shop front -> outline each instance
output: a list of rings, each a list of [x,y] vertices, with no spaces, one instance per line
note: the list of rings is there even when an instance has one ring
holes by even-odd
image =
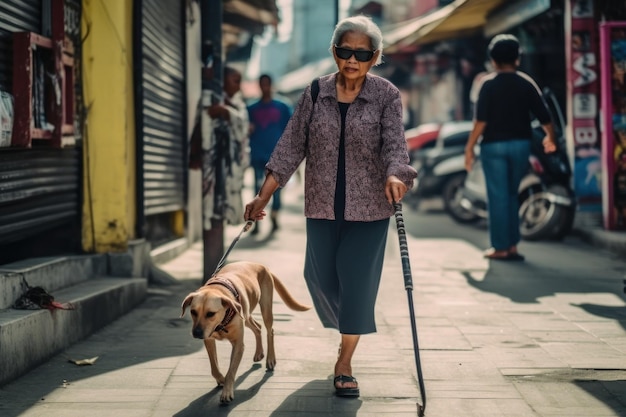
[[[51,255],[63,252],[80,250],[82,140],[79,120],[76,116],[80,110],[79,99],[81,81],[78,70],[80,53],[80,0],[3,0],[0,5],[0,112],[2,123],[0,135],[0,265],[30,257]]]
[[[622,69],[626,64],[624,53],[624,24],[626,20],[626,3],[603,0],[569,0],[565,2],[567,91],[569,136],[571,140],[574,169],[574,184],[579,206],[579,219],[587,225],[597,225],[609,230],[625,229],[623,204],[625,193],[620,141],[626,128],[623,122],[625,110],[622,102],[626,94]]]
[[[137,190],[137,207],[136,236],[148,240],[153,247],[183,236],[187,193],[187,106],[185,68],[186,56],[185,39],[186,11],[184,3],[141,0],[134,0],[133,22],[135,107]]]
[[[602,180],[602,200],[603,226],[609,230],[626,230],[626,59],[626,20],[623,20],[626,10],[622,10],[622,14],[616,17],[621,20],[610,20],[600,24],[600,71],[602,98],[601,103],[601,122],[603,127],[601,139],[603,175]]]
[[[486,1],[478,0],[456,0],[432,13],[419,18],[410,20],[391,33],[389,47],[385,49],[386,55],[393,57],[409,52],[413,52],[414,62],[411,79],[413,103],[420,123],[472,118],[472,87],[488,69],[487,45],[492,37],[499,33],[511,33],[519,38],[523,51],[520,70],[530,73],[541,87],[547,87],[553,92],[564,110],[566,84],[563,75],[565,65],[563,7],[560,2],[547,0]]]

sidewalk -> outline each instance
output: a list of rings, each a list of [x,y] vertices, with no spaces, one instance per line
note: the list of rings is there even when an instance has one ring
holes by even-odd
[[[332,372],[339,341],[336,331],[322,328],[313,310],[302,313],[290,311],[277,296],[274,304],[277,365],[273,373],[265,373],[264,364],[252,364],[253,342],[251,331],[246,334],[247,347],[238,374],[234,402],[228,406],[219,406],[219,391],[210,375],[208,359],[201,341],[191,338],[189,315],[179,319],[181,299],[200,284],[202,247],[198,243],[162,268],[179,279],[178,285],[150,288],[148,300],[135,310],[25,376],[0,389],[0,416],[11,417],[135,416],[324,417],[416,416],[419,399],[406,295],[395,228],[391,227],[377,309],[378,333],[363,336],[352,367],[361,386],[360,399],[335,398],[333,394]],[[427,416],[459,417],[484,416],[587,416],[602,417],[626,415],[626,318],[621,322],[587,313],[576,305],[584,302],[623,308],[624,303],[611,294],[558,294],[522,304],[480,288],[499,276],[526,273],[520,265],[487,263],[478,248],[459,240],[408,238],[415,289],[414,297],[423,371],[426,380]],[[299,301],[311,303],[302,275],[305,241],[301,194],[295,186],[283,193],[285,210],[281,214],[281,230],[268,238],[269,222],[262,224],[259,236],[243,235],[228,259],[263,262],[277,274]],[[222,367],[227,364],[230,350],[226,341],[217,344]],[[228,246],[242,228],[227,227],[225,241]],[[96,358],[93,366],[77,366],[67,360]]]

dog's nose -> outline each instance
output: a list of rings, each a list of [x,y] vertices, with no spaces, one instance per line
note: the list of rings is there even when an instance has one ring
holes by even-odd
[[[196,327],[192,329],[192,334],[194,338],[203,339],[204,332],[202,328],[200,327]]]

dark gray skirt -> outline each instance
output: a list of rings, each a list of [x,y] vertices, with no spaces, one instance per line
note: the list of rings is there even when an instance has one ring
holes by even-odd
[[[341,334],[364,334],[376,332],[374,309],[380,281],[389,225],[389,219],[371,222],[355,222],[311,219],[307,219],[307,240],[304,276],[317,313],[324,327],[338,329]]]

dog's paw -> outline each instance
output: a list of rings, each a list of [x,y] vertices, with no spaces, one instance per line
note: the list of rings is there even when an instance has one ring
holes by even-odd
[[[269,356],[266,362],[266,370],[269,371],[273,371],[276,365],[276,361],[274,357],[274,359],[270,359]]]
[[[214,375],[214,377],[216,381],[218,386],[224,386],[225,382],[225,378],[223,375],[219,374],[220,375]]]
[[[234,389],[232,388],[228,389],[224,388],[220,397],[220,403],[223,404],[227,404],[234,400]]]
[[[259,351],[261,352],[255,352],[253,359],[254,362],[258,362],[262,360],[264,358],[264,354],[263,351]]]

